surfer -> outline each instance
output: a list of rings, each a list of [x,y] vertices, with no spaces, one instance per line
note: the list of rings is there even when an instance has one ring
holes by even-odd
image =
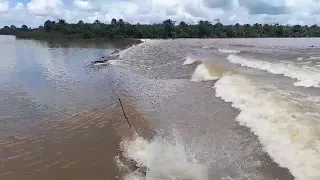
[[[93,64],[101,63],[105,63],[109,61],[110,60],[115,59],[119,57],[119,50],[115,49],[117,50],[113,50],[115,51],[111,53],[107,56],[101,56],[103,57],[99,60],[94,61]]]
[[[113,53],[109,54],[111,55],[120,53],[119,52],[119,50],[117,49],[115,49]]]

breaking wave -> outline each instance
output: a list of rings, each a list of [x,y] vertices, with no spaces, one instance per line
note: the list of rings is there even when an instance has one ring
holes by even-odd
[[[174,137],[173,140],[165,139],[162,137],[157,137],[150,141],[136,135],[133,139],[125,139],[121,142],[120,147],[122,159],[118,156],[115,159],[116,163],[120,169],[128,169],[125,164],[129,164],[122,161],[134,161],[136,164],[137,170],[129,172],[124,176],[124,180],[156,179],[179,179],[202,180],[208,180],[208,170],[207,166],[199,163],[196,157],[196,155],[189,151],[182,141],[180,140],[179,136]]]
[[[194,58],[188,57],[187,57],[184,63],[182,64],[184,65],[188,65],[195,64],[193,63],[200,61]]]
[[[191,81],[195,82],[208,81],[213,80],[217,80],[221,75],[227,71],[227,70],[222,67],[218,66],[218,65],[206,63],[205,62],[199,65],[198,65],[193,74],[191,78]]]
[[[220,49],[219,47],[218,51],[222,53],[232,54],[236,54],[241,52],[241,51],[229,49]]]
[[[265,86],[251,80],[244,76],[233,74],[226,74],[215,83],[216,96],[221,97],[224,101],[232,103],[232,106],[240,110],[240,113],[236,119],[242,125],[249,127],[257,135],[265,150],[280,166],[288,168],[297,179],[305,180],[306,179],[320,179],[320,127],[319,114],[320,110],[319,106],[313,102],[308,101],[306,97],[294,98],[297,96],[288,92],[280,91],[272,87]],[[260,65],[262,67],[278,67],[278,66],[267,64],[261,65],[260,62],[254,62],[252,66]],[[244,64],[249,64],[249,61],[244,61]]]
[[[295,85],[293,86],[315,87],[320,87],[320,73],[319,69],[312,67],[299,67],[293,63],[291,62],[271,63],[271,62],[255,60],[256,59],[244,58],[239,56],[233,55],[229,55],[227,58],[228,61],[235,64],[239,64],[242,66],[263,70],[275,74],[281,74],[287,77],[293,78],[299,80],[293,84]]]

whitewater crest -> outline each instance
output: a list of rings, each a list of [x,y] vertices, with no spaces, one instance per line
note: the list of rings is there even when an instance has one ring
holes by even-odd
[[[319,106],[313,102],[309,102],[306,97],[297,98],[291,93],[278,90],[273,87],[269,87],[253,81],[244,76],[236,74],[228,74],[223,76],[216,82],[214,87],[216,92],[216,96],[221,98],[227,102],[231,102],[232,106],[240,110],[240,113],[236,119],[240,124],[248,127],[257,135],[265,150],[280,166],[288,168],[295,177],[300,180],[310,179],[314,180],[320,178],[320,121],[319,123],[320,111]]]
[[[307,59],[312,60],[320,60],[320,56],[311,56]]]
[[[273,63],[265,61],[261,61],[249,58],[245,58],[235,55],[229,55],[227,58],[228,61],[235,64],[239,64],[242,66],[258,69],[266,71],[270,73],[277,74],[281,74],[287,77],[288,77],[299,80],[293,84],[295,85],[293,86],[314,87],[320,87],[320,70],[316,68],[311,66],[307,66],[307,64],[299,64],[302,65],[306,65],[302,67],[301,67],[291,62],[287,62],[283,61],[280,63]]]
[[[303,57],[299,57],[298,56],[297,61],[303,61],[305,59]]]
[[[201,48],[206,49],[210,49],[212,47],[210,46],[204,46]]]
[[[205,64],[200,64],[196,69],[193,75],[192,76],[191,81],[195,82],[199,82],[204,81],[215,80],[219,78],[216,76],[211,72],[210,71],[206,66]]]
[[[223,49],[219,48],[218,51],[222,53],[232,54],[236,54],[241,52],[241,51],[229,49]]]
[[[198,65],[193,74],[191,78],[191,81],[196,82],[208,81],[212,80],[216,80],[220,77],[225,73],[229,71],[226,69],[213,63],[203,62],[199,65]]]
[[[157,137],[150,141],[147,140],[135,134],[135,137],[131,139],[125,139],[121,142],[120,146],[122,161],[119,155],[115,159],[115,161],[118,166],[120,170],[127,170],[128,168],[125,162],[130,162],[135,161],[137,169],[133,171],[127,171],[124,177],[125,180],[133,180],[156,179],[177,179],[204,180],[208,180],[208,168],[204,165],[199,163],[196,157],[196,155],[189,151],[179,137],[175,136],[172,140],[166,139],[162,137]]]
[[[189,65],[193,64],[197,62],[201,62],[201,61],[195,58],[190,57],[188,56],[184,62],[183,65]]]

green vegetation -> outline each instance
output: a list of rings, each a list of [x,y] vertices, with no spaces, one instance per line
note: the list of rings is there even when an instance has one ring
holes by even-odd
[[[15,35],[17,33],[30,31],[32,30],[27,27],[29,26],[23,25],[22,24],[21,28],[19,28],[13,25],[12,24],[9,28],[9,26],[5,26],[1,29],[0,30],[0,34],[3,35]]]
[[[310,26],[293,25],[295,26],[274,24],[259,24],[257,23],[253,25],[248,24],[242,25],[238,24],[232,25],[224,25],[219,22],[213,24],[208,21],[199,21],[198,24],[191,25],[184,22],[177,23],[169,19],[164,21],[163,23],[150,25],[146,24],[130,24],[120,19],[119,20],[113,19],[110,24],[104,24],[97,20],[92,23],[84,23],[82,20],[75,24],[73,23],[67,23],[64,19],[59,19],[57,22],[48,20],[40,27],[32,29],[24,25],[20,28],[6,26],[0,30],[0,34],[11,35],[15,35],[22,38],[76,38],[80,39],[101,38],[234,38],[257,37],[320,37],[320,28],[316,25]]]

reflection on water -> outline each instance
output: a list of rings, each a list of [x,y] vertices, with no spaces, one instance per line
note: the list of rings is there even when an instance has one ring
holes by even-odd
[[[97,98],[106,98],[106,93],[100,91],[105,89],[106,92],[110,91],[104,84],[108,82],[105,78],[90,70],[87,66],[92,61],[97,59],[113,50],[111,44],[108,45],[109,49],[103,49],[107,46],[95,44],[96,48],[89,48],[84,45],[79,44],[75,46],[71,44],[67,46],[63,45],[55,45],[44,42],[28,40],[15,40],[11,37],[1,37],[0,43],[5,44],[1,49],[2,59],[0,84],[1,82],[0,94],[2,110],[1,116],[8,117],[14,117],[22,112],[26,115],[29,113],[36,114],[41,114],[71,112],[76,112],[83,107],[88,105],[98,103]],[[101,89],[96,87],[101,85]]]

